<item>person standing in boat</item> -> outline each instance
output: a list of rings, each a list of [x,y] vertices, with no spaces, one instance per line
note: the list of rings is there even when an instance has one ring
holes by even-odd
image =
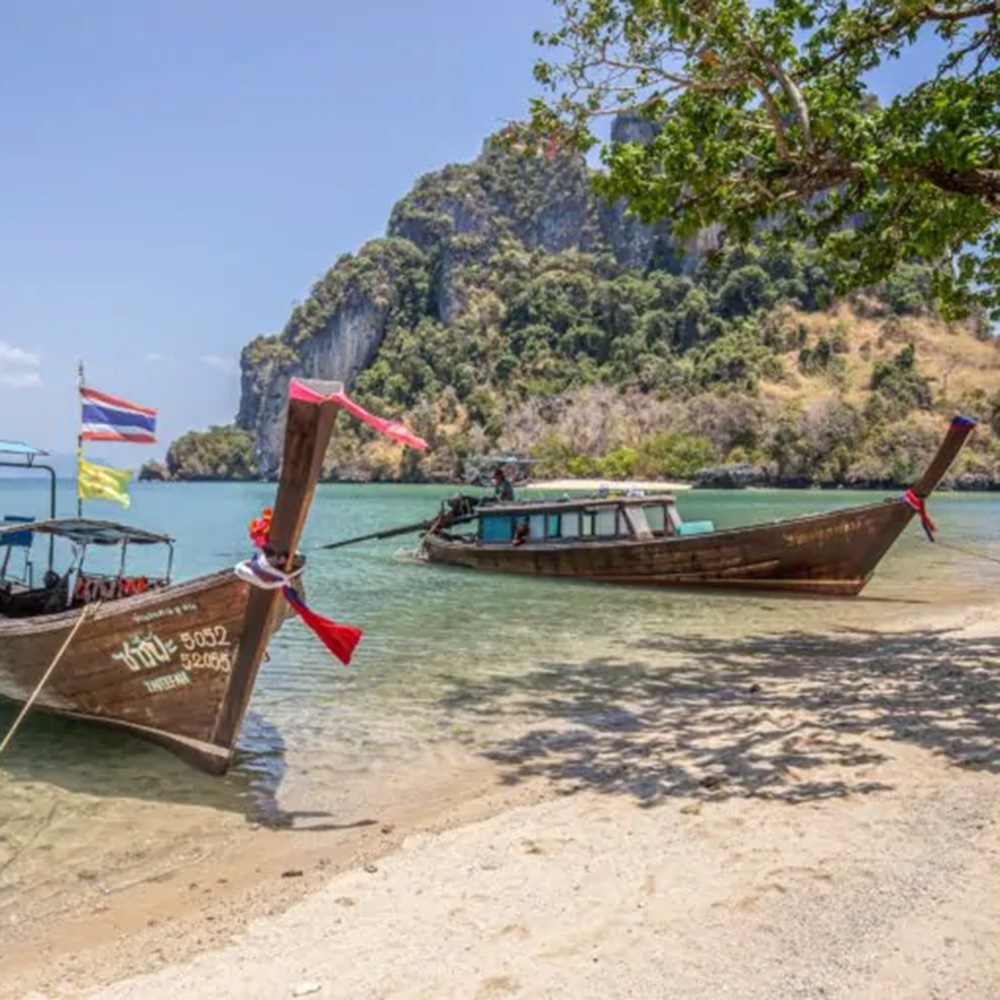
[[[512,502],[515,498],[513,486],[507,478],[502,468],[498,466],[494,469],[491,480],[494,490],[495,499],[499,502]]]

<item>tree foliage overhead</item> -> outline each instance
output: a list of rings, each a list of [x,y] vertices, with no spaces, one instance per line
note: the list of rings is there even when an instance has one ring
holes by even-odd
[[[941,303],[958,312],[978,304],[1000,317],[1000,5],[997,0],[772,0],[763,4],[740,0],[556,0],[560,26],[535,38],[549,52],[534,71],[551,96],[534,102],[531,124],[510,132],[587,150],[596,143],[597,122],[605,115],[631,111],[650,122],[642,141],[605,143],[599,189],[611,199],[624,198],[645,221],[671,218],[681,236],[720,222],[731,238],[744,241],[765,231],[773,238],[812,238],[838,262],[836,278],[841,291],[885,279],[901,261],[936,262],[935,291]],[[881,104],[868,89],[873,69],[904,60],[909,74],[919,65],[921,78],[915,87]]]

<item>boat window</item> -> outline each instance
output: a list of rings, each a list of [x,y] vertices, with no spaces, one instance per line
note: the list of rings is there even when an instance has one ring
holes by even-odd
[[[594,533],[594,514],[590,511],[582,511],[580,515],[581,525],[580,535],[584,537],[592,536]]]
[[[624,531],[630,531],[633,537],[640,539],[650,539],[652,535],[643,507],[629,504],[622,507],[621,512],[623,520],[622,527]]]
[[[532,539],[544,539],[545,535],[545,514],[531,514],[529,521],[529,537]]]
[[[502,541],[507,542],[511,540],[513,535],[512,520],[510,516],[494,516],[480,517],[480,536],[483,541]]]
[[[609,537],[617,535],[617,511],[615,508],[599,510],[594,516],[594,534],[603,537]]]
[[[558,537],[560,534],[560,514],[556,513],[551,513],[547,515],[546,535],[549,537]]]
[[[573,538],[577,537],[581,534],[580,515],[579,511],[568,511],[561,514],[560,532],[560,536],[566,538]]]
[[[671,527],[671,533],[676,534],[682,522],[677,508],[673,505],[669,505],[667,508],[668,519]]]
[[[663,504],[656,504],[654,505],[645,505],[643,509],[650,529],[653,533],[662,533],[665,529],[665,514]]]

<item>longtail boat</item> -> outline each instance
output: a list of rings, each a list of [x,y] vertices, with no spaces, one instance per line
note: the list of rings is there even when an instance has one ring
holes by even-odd
[[[0,528],[0,563],[14,546],[30,546],[33,535],[67,539],[78,554],[68,572],[56,573],[50,565],[42,586],[0,578],[0,697],[20,704],[37,694],[36,706],[42,710],[120,728],[166,747],[200,769],[219,775],[226,771],[270,636],[292,610],[300,614],[334,652],[347,660],[361,632],[320,619],[303,604],[300,582],[305,559],[296,552],[338,410],[343,407],[389,435],[416,447],[427,446],[398,425],[372,417],[345,396],[341,383],[291,380],[281,472],[272,514],[257,523],[259,549],[252,561],[181,582],[170,581],[171,557],[161,578],[125,576],[125,555],[130,546],[173,545],[169,537],[120,524],[77,518],[12,523]],[[83,555],[91,545],[121,547],[121,571],[113,576],[90,574],[83,567]],[[78,631],[41,690],[37,690],[61,646],[78,623]],[[327,627],[322,633],[309,618]]]
[[[976,424],[971,418],[955,417],[939,449],[917,483],[900,496],[838,511],[716,531],[712,522],[683,522],[671,495],[630,496],[530,502],[486,503],[466,495],[448,499],[424,536],[419,551],[430,562],[484,570],[639,585],[756,589],[834,596],[855,596],[865,587],[881,559],[916,515],[930,536],[934,525],[926,515],[925,501],[941,481]]]

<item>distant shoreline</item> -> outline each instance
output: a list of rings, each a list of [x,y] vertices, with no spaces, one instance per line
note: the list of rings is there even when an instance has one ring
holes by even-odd
[[[616,490],[640,490],[644,492],[664,492],[668,493],[693,489],[693,484],[680,482],[666,482],[650,480],[618,480],[587,478],[564,478],[560,479],[533,481],[520,485],[517,489],[554,490],[598,490],[604,487]]]
[[[550,480],[541,480],[515,484],[515,490],[566,491],[597,491],[604,487],[617,491],[635,489],[650,493],[665,493],[714,490],[737,492],[765,490],[790,491],[844,491],[882,493],[903,490],[907,484],[879,483],[864,484],[789,482],[767,482],[736,486],[708,485],[701,486],[695,483],[651,480],[623,480],[588,478],[562,478]],[[401,479],[322,479],[318,485],[365,486],[372,485],[431,486],[471,491],[490,490],[490,486],[456,481]],[[180,477],[165,479],[137,479],[137,484],[247,484],[260,483],[277,484],[277,478],[243,478]],[[935,490],[936,494],[944,493],[965,494],[975,493],[992,494],[1000,491],[1000,484],[973,488],[942,484]],[[60,478],[59,482],[76,482],[73,478]],[[0,476],[0,480],[27,478]]]

